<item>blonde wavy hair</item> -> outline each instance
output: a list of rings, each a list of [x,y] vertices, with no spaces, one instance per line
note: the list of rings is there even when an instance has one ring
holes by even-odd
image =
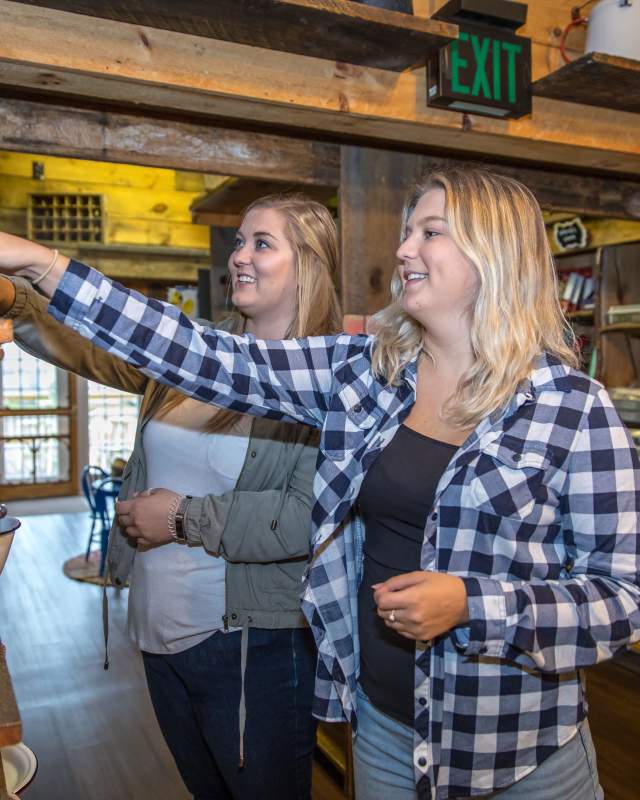
[[[280,213],[285,222],[285,234],[293,252],[297,286],[296,308],[293,320],[284,338],[296,338],[319,335],[330,335],[342,332],[342,313],[335,287],[339,266],[339,252],[337,228],[329,210],[322,204],[299,193],[269,195],[258,199],[245,208],[243,217],[253,209],[272,209]],[[235,411],[212,409],[213,414],[203,431],[210,433],[228,431],[241,416]],[[161,418],[186,398],[183,394],[171,390],[158,413]],[[233,315],[232,332],[240,333],[245,329],[246,317],[236,310]]]
[[[478,278],[478,290],[471,311],[471,343],[475,360],[472,366],[462,377],[455,393],[444,406],[443,419],[461,428],[474,427],[485,417],[507,405],[521,381],[527,377],[540,354],[546,351],[572,367],[579,366],[574,336],[560,309],[555,268],[540,207],[530,190],[516,180],[476,166],[445,165],[428,171],[412,190],[403,209],[401,239],[405,238],[408,221],[420,198],[430,189],[442,189],[445,194],[445,217],[450,237],[475,268]],[[396,384],[403,369],[423,348],[424,328],[402,309],[402,281],[396,271],[391,282],[392,303],[373,317],[376,333],[373,355],[373,372],[391,384]]]

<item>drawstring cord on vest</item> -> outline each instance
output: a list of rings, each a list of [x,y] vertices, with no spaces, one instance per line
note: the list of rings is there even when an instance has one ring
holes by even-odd
[[[244,738],[246,722],[245,676],[246,670],[248,651],[249,623],[249,619],[246,618],[243,625],[241,635],[241,693],[239,709],[239,745],[240,751],[239,764],[239,768],[243,768],[245,764],[244,743]]]
[[[107,590],[108,576],[109,571],[107,566],[105,564],[105,572],[102,589],[102,617],[103,625],[104,647],[104,658],[103,669],[106,671],[109,667],[108,647],[109,629],[109,615]]]

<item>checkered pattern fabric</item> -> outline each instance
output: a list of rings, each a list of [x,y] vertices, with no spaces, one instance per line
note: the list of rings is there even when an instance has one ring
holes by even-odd
[[[572,736],[587,712],[580,669],[605,659],[640,637],[639,521],[640,475],[637,454],[603,387],[545,355],[506,409],[483,421],[457,451],[440,482],[425,531],[421,568],[459,575],[467,586],[470,623],[428,644],[420,644],[416,650],[414,767],[419,798],[446,798],[486,794],[522,778]],[[105,349],[139,366],[147,374],[198,398],[249,413],[302,422],[322,429],[313,514],[312,555],[301,599],[319,647],[315,713],[326,720],[348,719],[356,726],[355,692],[358,664],[356,592],[361,570],[363,530],[354,504],[365,472],[394,434],[415,401],[415,364],[407,366],[401,385],[389,388],[371,375],[371,337],[346,335],[287,341],[261,341],[200,328],[170,306],[140,296],[73,261],[52,301],[51,313]]]

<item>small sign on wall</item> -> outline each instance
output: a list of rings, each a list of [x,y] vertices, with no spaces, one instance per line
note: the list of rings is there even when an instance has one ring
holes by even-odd
[[[581,219],[578,217],[554,223],[552,227],[552,233],[553,239],[559,251],[566,251],[576,249],[582,249],[586,247],[588,243],[588,231]]]

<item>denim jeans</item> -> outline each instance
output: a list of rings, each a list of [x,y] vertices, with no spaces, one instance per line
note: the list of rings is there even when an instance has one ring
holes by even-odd
[[[310,799],[312,758],[315,741],[315,723],[311,714],[316,655],[312,634],[308,629],[250,629],[245,684],[247,717],[244,741],[245,765],[239,768],[239,710],[241,687],[241,632],[217,633],[184,652],[168,655],[142,654],[151,699],[162,732],[186,786],[196,800],[306,800]]]
[[[362,691],[358,688],[358,733],[354,741],[354,769],[356,800],[417,800],[413,769],[413,729],[376,709]],[[604,794],[599,784],[594,747],[586,719],[575,736],[529,774],[507,788],[489,795],[473,796],[479,800],[579,800],[603,800]]]

